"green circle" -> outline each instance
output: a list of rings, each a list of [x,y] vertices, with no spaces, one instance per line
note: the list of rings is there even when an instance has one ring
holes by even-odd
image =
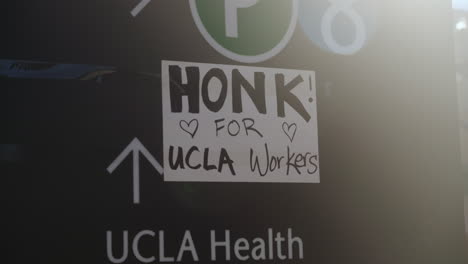
[[[237,37],[229,37],[227,33],[226,24],[226,19],[225,2],[234,0],[193,0],[191,6],[194,17],[198,16],[199,20],[203,28],[201,30],[208,42],[213,39],[216,43],[209,43],[224,55],[242,61],[234,56],[229,56],[229,53],[250,57],[262,55],[266,59],[275,55],[279,52],[278,46],[288,42],[297,21],[295,0],[259,0],[254,5],[244,8],[237,8]],[[228,52],[223,52],[216,44]],[[206,32],[209,36],[205,36]]]

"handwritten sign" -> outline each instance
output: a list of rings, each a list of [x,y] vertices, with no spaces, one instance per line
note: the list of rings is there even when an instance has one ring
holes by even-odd
[[[289,182],[320,183],[317,125],[317,104],[314,72],[308,71],[223,65],[168,61],[162,61],[163,124],[164,136],[164,181],[231,182]]]

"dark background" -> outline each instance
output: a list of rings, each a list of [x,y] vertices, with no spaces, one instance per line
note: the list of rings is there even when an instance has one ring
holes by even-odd
[[[463,218],[463,183],[460,172],[455,81],[454,76],[451,9],[449,1],[425,0],[381,1],[378,31],[366,48],[354,56],[334,55],[318,48],[309,41],[298,26],[291,42],[279,55],[265,62],[252,65],[317,71],[317,82],[321,184],[166,183],[147,162],[141,159],[141,205],[132,205],[131,180],[132,165],[129,159],[111,175],[105,169],[132,139],[137,136],[158,160],[162,161],[162,144],[160,79],[136,72],[159,73],[161,59],[241,65],[220,55],[207,44],[195,26],[186,0],[154,0],[134,19],[128,12],[139,2],[110,0],[94,1],[44,1],[10,1],[2,4],[1,42],[0,58],[117,66],[119,71],[99,83],[93,81],[0,79],[1,143],[15,145],[15,158],[1,160],[4,233],[2,237],[7,263],[108,263],[105,248],[105,231],[112,230],[117,234],[125,229],[134,234],[142,229],[165,230],[169,240],[168,251],[174,254],[185,229],[191,229],[202,261],[209,262],[209,229],[230,229],[234,236],[265,236],[267,228],[285,232],[289,226],[304,240],[305,258],[289,263],[466,263]],[[144,252],[156,253],[156,245],[147,244]]]

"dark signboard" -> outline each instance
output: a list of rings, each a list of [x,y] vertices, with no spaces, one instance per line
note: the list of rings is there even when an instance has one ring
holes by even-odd
[[[15,1],[5,5],[10,22],[2,25],[3,42],[0,57],[0,111],[2,125],[0,156],[5,227],[4,236],[7,263],[412,263],[466,263],[463,218],[463,183],[460,170],[450,3],[439,1],[289,0],[89,1],[44,1],[37,2]]]

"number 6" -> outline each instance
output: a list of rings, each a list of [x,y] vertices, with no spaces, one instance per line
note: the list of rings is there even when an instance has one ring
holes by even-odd
[[[354,54],[363,47],[366,41],[366,34],[365,25],[362,18],[356,11],[352,6],[356,0],[328,0],[332,4],[330,7],[325,13],[322,19],[321,29],[325,44],[333,51],[339,54],[348,55]],[[348,45],[342,45],[338,43],[333,36],[332,31],[332,23],[339,13],[346,14],[351,20],[354,24],[356,29],[356,33],[354,41]]]

